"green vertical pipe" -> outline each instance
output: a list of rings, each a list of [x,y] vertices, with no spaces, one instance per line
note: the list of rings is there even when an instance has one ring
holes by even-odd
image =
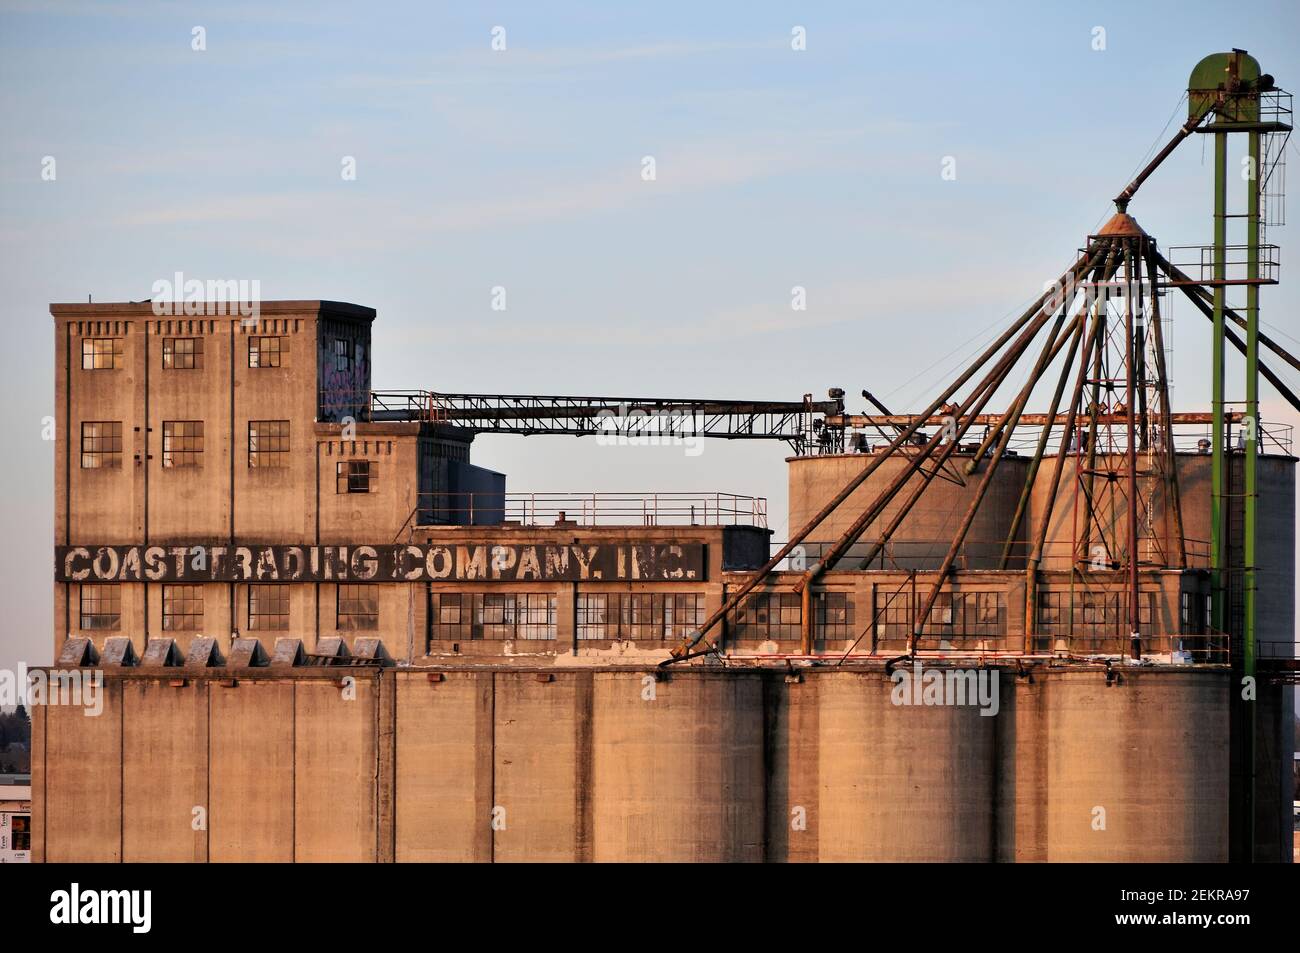
[[[1224,444],[1224,408],[1225,325],[1224,320],[1226,264],[1226,207],[1227,133],[1215,132],[1214,251],[1213,275],[1215,282],[1213,308],[1212,371],[1212,456],[1211,541],[1212,623],[1215,631],[1227,632],[1225,596],[1225,542],[1223,536]]]
[[[1243,586],[1243,675],[1253,679],[1256,673],[1257,602],[1256,597],[1257,458],[1260,425],[1258,395],[1259,363],[1259,286],[1251,282],[1246,289],[1246,414],[1248,421],[1245,434],[1243,556],[1244,571]],[[1260,132],[1251,130],[1249,137],[1247,228],[1247,279],[1253,282],[1260,277],[1259,251],[1260,217]],[[1247,808],[1249,857],[1255,859],[1256,718],[1254,703],[1247,703],[1247,752],[1248,764]]]

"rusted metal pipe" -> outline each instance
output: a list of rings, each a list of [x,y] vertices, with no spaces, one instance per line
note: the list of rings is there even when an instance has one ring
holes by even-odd
[[[1067,307],[1063,307],[1062,311],[1050,333],[1047,343],[1038,361],[1032,369],[1028,380],[1016,400],[1002,415],[995,426],[989,429],[973,456],[964,469],[965,475],[973,474],[995,440],[999,438],[1002,431],[1013,417],[1017,423],[1025,406],[1043,372],[1064,346],[1067,339],[1063,337],[1058,339],[1066,317]],[[1013,421],[1012,429],[1017,425]]]
[[[1015,418],[1021,410],[1038,378],[1049,363],[1047,349],[1045,349],[1040,361],[1015,408],[1016,413],[1003,429],[995,450],[973,497],[968,506],[956,535],[937,573],[937,577],[919,614],[914,618],[912,635],[909,647],[909,654],[914,654],[925,624],[961,549],[979,508],[1015,429]]]
[[[905,427],[890,445],[886,452],[878,455],[782,547],[710,616],[695,635],[674,651],[673,660],[686,655],[697,644],[765,578],[822,522],[862,484],[887,456],[906,442],[921,426],[918,421]],[[985,350],[978,359],[952,382],[920,417],[927,418],[937,411],[1030,321],[1034,318],[1050,294],[1049,289],[1041,295],[1030,308]],[[1095,255],[1085,252],[1072,267],[1058,279],[1058,285],[1074,281],[1095,262]]]
[[[1132,289],[1136,281],[1140,281],[1140,271],[1136,263],[1138,259],[1132,242],[1125,242],[1125,277],[1131,293],[1125,295],[1125,369],[1127,418],[1126,423],[1127,506],[1127,523],[1129,574],[1128,612],[1130,629],[1131,657],[1136,660],[1141,659],[1140,619],[1138,501],[1135,387],[1137,368],[1135,350],[1136,342]]]
[[[1079,368],[1069,407],[1044,511],[1039,523],[1032,548],[1026,561],[1025,634],[1025,652],[1031,651],[1037,571],[1041,558],[1070,443],[1073,436],[1079,407],[1093,351],[1101,347],[1102,315],[1105,304],[1099,301],[1094,307],[1093,321],[1080,359]]]
[[[931,439],[918,459],[913,460],[858,518],[819,560],[807,570],[795,587],[798,592],[834,565],[917,471],[944,435],[939,431]],[[1006,376],[1050,317],[1043,306],[1053,293],[1050,289],[1040,297],[1037,317],[987,376],[980,387],[985,391],[979,407],[1000,387]],[[1089,251],[1088,260],[1075,268],[1067,278],[1057,282],[1058,287],[1074,288],[1079,276],[1094,268],[1101,256],[1100,250]],[[970,425],[968,419],[942,453],[940,466],[951,454]],[[955,417],[959,422],[972,407],[973,395]],[[932,477],[932,472],[923,479],[922,492]],[[1008,415],[1004,413],[1000,423],[1005,423]]]
[[[1185,531],[1182,517],[1180,487],[1177,471],[1177,459],[1173,437],[1172,409],[1170,403],[1159,300],[1155,242],[1147,244],[1148,270],[1152,283],[1151,308],[1151,331],[1155,353],[1157,381],[1160,402],[1161,427],[1165,437],[1166,475],[1166,495],[1175,526],[1174,534],[1177,547],[1177,568],[1186,568],[1187,564]]]
[[[906,484],[920,469],[943,440],[943,431],[937,431],[928,441],[921,454],[911,458],[908,464],[860,515],[844,534],[805,573],[794,587],[799,592],[835,563]],[[968,410],[973,409],[972,401],[979,401],[980,408],[989,399],[1047,321],[1047,316],[1041,313],[1023,332],[1021,336],[989,373],[964,405],[954,416],[958,422],[966,418]],[[969,425],[968,419],[941,453],[941,461],[936,466],[936,470],[953,450]]]
[[[1176,148],[1184,140],[1214,111],[1211,104],[1199,116],[1191,117],[1183,124],[1175,135],[1137,176],[1113,201],[1120,212],[1126,211],[1129,202],[1146,180]]]
[[[1050,365],[1066,342],[1066,338],[1056,339],[1057,333],[1060,329],[1060,318],[1030,379],[1022,389],[1015,405],[1003,414],[993,432],[999,434],[1017,408],[1022,409],[1046,366]],[[897,530],[907,515],[916,504],[930,484],[934,474],[933,470],[924,472],[922,481],[909,498],[900,508],[860,563],[860,568],[866,568]],[[960,434],[945,449],[945,454],[951,454],[958,445]],[[1070,333],[1078,337],[1073,329]],[[940,459],[940,466],[946,457]]]
[[[1042,460],[1077,351],[1085,330],[1087,312],[1085,308],[1070,340],[1070,349],[1062,366],[1046,422],[1042,427],[1035,451],[1028,466],[1026,479],[1009,530],[998,568],[1005,571],[1014,542],[1030,500],[1035,477]]]

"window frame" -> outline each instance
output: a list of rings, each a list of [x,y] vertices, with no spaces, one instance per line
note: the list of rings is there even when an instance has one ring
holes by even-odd
[[[80,437],[80,469],[121,469],[123,456],[122,437],[122,421],[89,421],[83,420],[81,424]],[[109,427],[108,433],[88,433],[87,427]],[[108,447],[101,446],[107,441]],[[87,463],[88,460],[101,462]]]
[[[203,369],[204,345],[204,337],[164,337],[162,351],[162,369],[167,370],[199,370]],[[178,347],[183,344],[189,344],[188,351]]]
[[[336,494],[367,494],[372,492],[376,474],[375,462],[368,459],[353,458],[336,462]]]
[[[445,592],[433,591],[428,636],[431,641],[444,642],[473,641],[555,641],[558,637],[558,601],[556,592]]]
[[[80,583],[78,595],[78,622],[80,630],[91,631],[116,631],[121,629],[121,583]],[[104,612],[105,606],[110,610]],[[99,619],[101,622],[90,621]]]
[[[163,424],[162,445],[162,466],[167,469],[180,468],[201,468],[204,445],[204,422],[200,420],[164,420]],[[184,431],[186,427],[197,428],[195,431],[176,433],[177,425]],[[180,447],[175,446],[177,440],[181,443]]]
[[[204,614],[204,588],[202,584],[179,583],[167,583],[162,586],[161,610],[162,630],[166,632],[199,632],[203,630]]]
[[[379,627],[379,592],[376,584],[337,583],[336,588],[336,629],[340,631],[377,631]]]
[[[248,367],[252,369],[282,368],[285,349],[283,345],[284,335],[249,335],[248,340]],[[267,348],[267,342],[275,341],[274,347]]]
[[[249,469],[286,469],[289,465],[288,461],[291,450],[291,428],[289,420],[248,420],[247,451]],[[272,446],[259,446],[255,444],[262,441],[270,442]],[[262,428],[274,426],[274,432],[262,432]],[[282,439],[283,446],[278,445]]]
[[[289,630],[290,612],[290,592],[285,584],[249,584],[247,588],[246,613],[249,631],[268,631],[281,632]],[[269,620],[275,624],[258,624]]]
[[[124,367],[124,337],[82,337],[82,351],[81,370],[116,370]],[[108,363],[101,363],[106,358]]]

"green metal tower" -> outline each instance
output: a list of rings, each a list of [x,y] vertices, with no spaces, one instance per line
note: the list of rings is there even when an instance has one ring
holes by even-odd
[[[1239,572],[1242,609],[1240,633],[1245,772],[1244,789],[1248,856],[1253,860],[1255,845],[1256,718],[1253,683],[1256,676],[1257,642],[1256,583],[1259,409],[1259,285],[1270,280],[1261,276],[1261,190],[1265,172],[1261,165],[1261,135],[1289,131],[1290,111],[1281,109],[1273,81],[1244,50],[1207,55],[1194,67],[1188,84],[1189,122],[1197,132],[1214,135],[1214,226],[1211,287],[1213,296],[1212,392],[1212,489],[1211,518],[1212,624],[1217,631],[1230,631],[1232,620],[1233,572]],[[1226,520],[1225,490],[1229,477],[1225,427],[1225,324],[1227,287],[1244,284],[1246,297],[1246,372],[1243,422],[1242,557],[1240,567],[1230,565]],[[1241,175],[1246,187],[1245,239],[1243,275],[1229,277],[1228,218],[1227,200],[1229,135],[1241,133],[1249,138]]]

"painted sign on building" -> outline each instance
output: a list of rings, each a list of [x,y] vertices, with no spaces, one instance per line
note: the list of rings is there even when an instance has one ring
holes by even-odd
[[[699,581],[705,578],[705,544],[661,544],[621,542],[535,544],[471,543],[445,544],[390,544],[343,546],[236,546],[205,544],[166,546],[56,546],[54,579],[58,582],[225,582],[248,583],[474,581]]]

